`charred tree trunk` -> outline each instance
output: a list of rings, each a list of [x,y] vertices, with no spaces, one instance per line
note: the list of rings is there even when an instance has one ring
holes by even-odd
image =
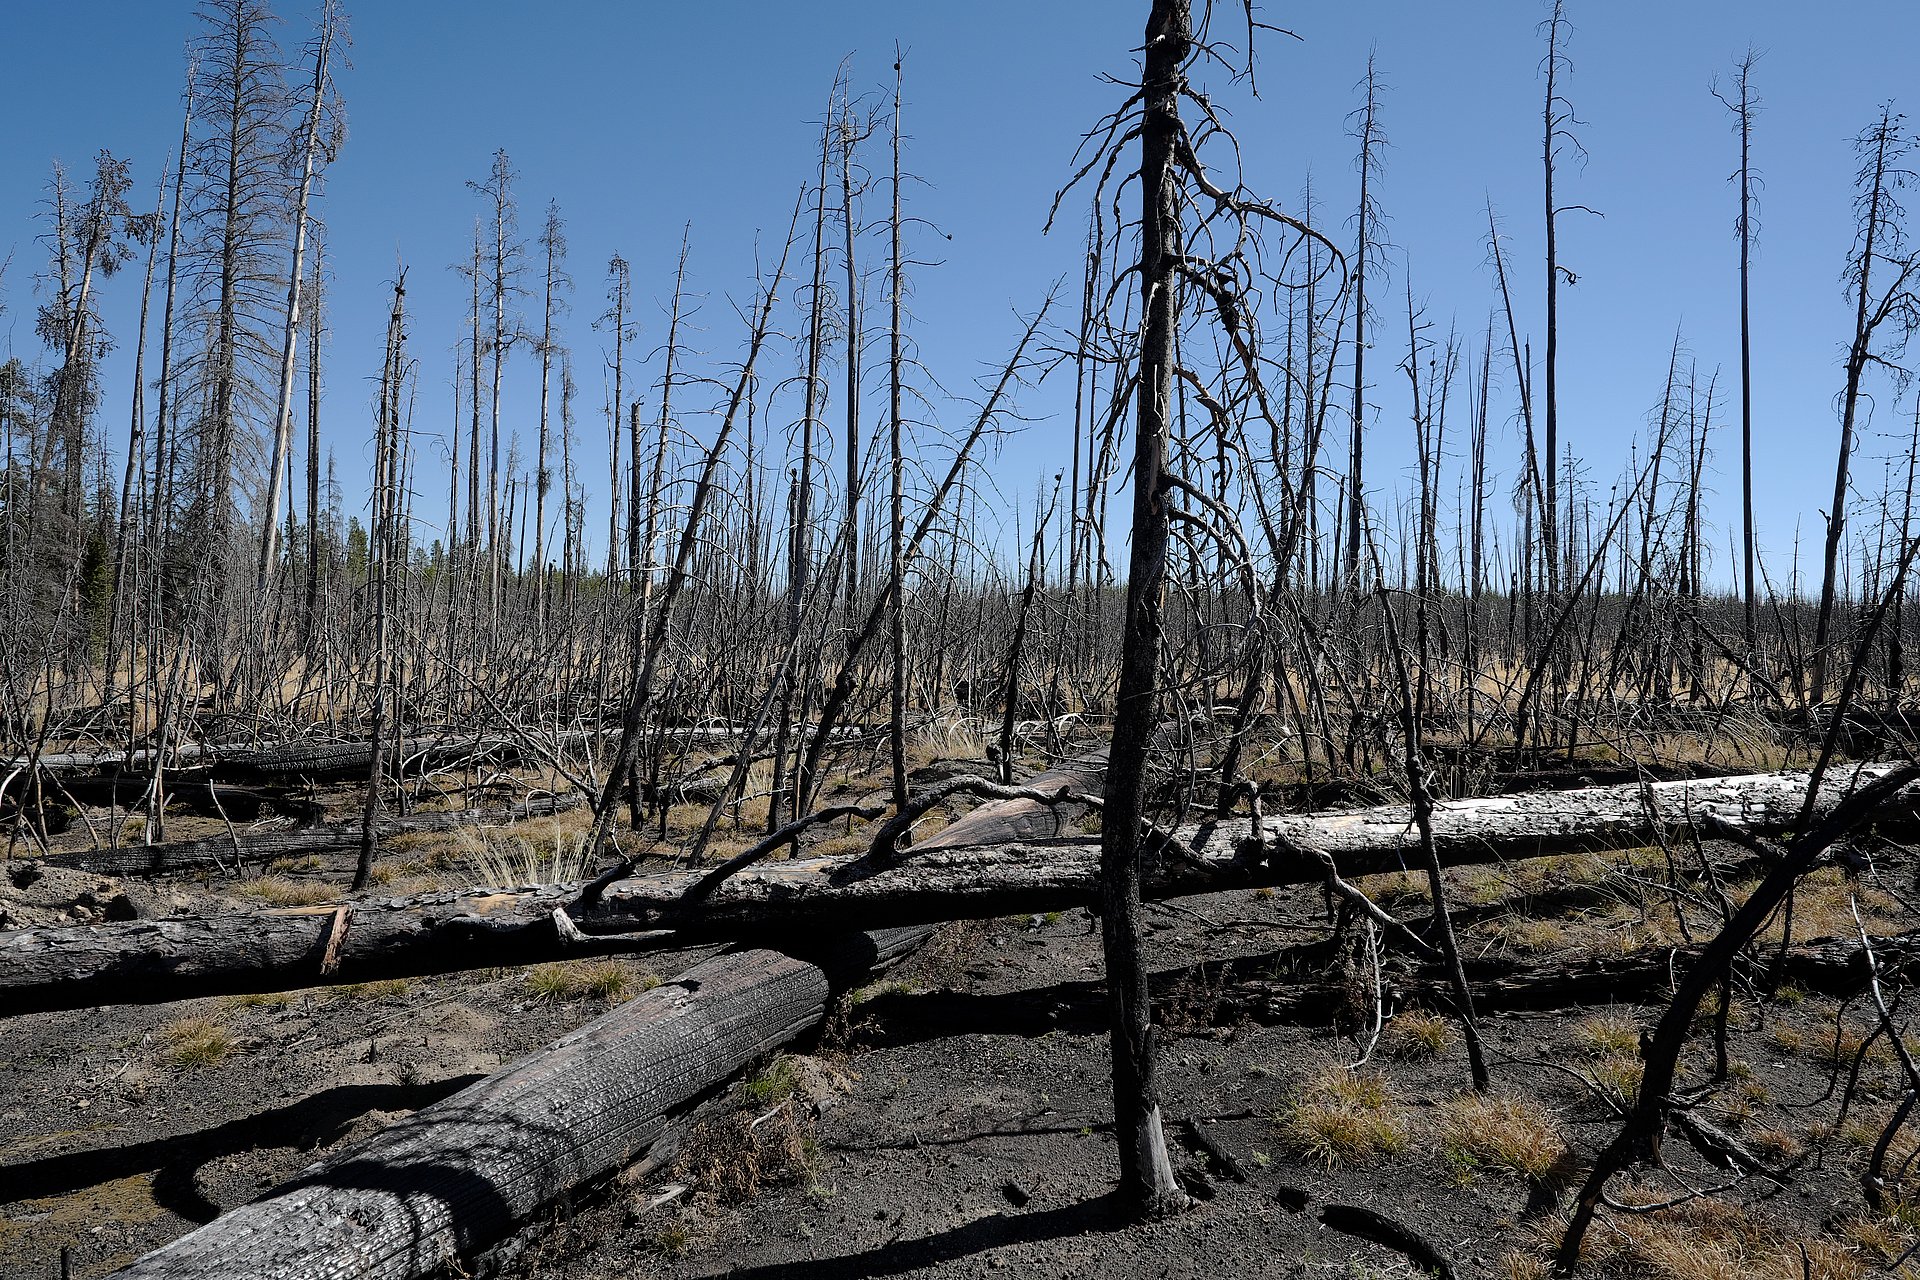
[[[370,722],[371,753],[367,792],[363,812],[363,835],[353,883],[355,891],[364,889],[370,881],[376,847],[376,825],[380,811],[388,693],[388,641],[390,580],[395,552],[396,473],[400,423],[399,400],[403,375],[403,337],[405,274],[403,269],[395,283],[379,409],[372,548],[374,635],[372,703]]]
[[[1169,525],[1167,455],[1175,369],[1174,340],[1178,314],[1175,260],[1181,251],[1174,146],[1183,133],[1179,110],[1192,34],[1190,0],[1154,0],[1145,31],[1144,116],[1141,127],[1141,291],[1143,314],[1135,443],[1132,536],[1120,680],[1105,793],[1099,895],[1106,973],[1113,997],[1110,1010],[1114,1111],[1121,1163],[1121,1194],[1135,1213],[1152,1218],[1182,1211],[1190,1201],[1175,1180],[1167,1152],[1156,1076],[1157,1056],[1141,927],[1141,882],[1148,850],[1142,835],[1149,749],[1156,718]]]

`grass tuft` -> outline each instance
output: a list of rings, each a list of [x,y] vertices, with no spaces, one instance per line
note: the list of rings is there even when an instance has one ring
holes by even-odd
[[[225,1058],[235,1045],[235,1038],[227,1027],[212,1018],[199,1016],[180,1018],[162,1028],[161,1035],[167,1045],[166,1056],[174,1066],[188,1068],[213,1065]]]
[[[1444,1052],[1452,1045],[1456,1034],[1453,1025],[1445,1018],[1424,1010],[1408,1009],[1395,1016],[1388,1024],[1382,1036],[1382,1048],[1391,1057],[1407,1060],[1421,1059],[1436,1056]]]
[[[1546,1178],[1566,1157],[1569,1151],[1552,1116],[1539,1104],[1524,1098],[1467,1094],[1450,1099],[1442,1108],[1442,1143],[1448,1156],[1465,1167],[1505,1172],[1537,1182]]]
[[[1638,1056],[1640,1029],[1635,1020],[1623,1013],[1610,1011],[1592,1015],[1581,1021],[1574,1029],[1575,1041],[1588,1053],[1595,1056]]]
[[[398,997],[407,993],[411,987],[410,979],[396,978],[336,986],[326,990],[326,999],[339,1001],[352,1000],[374,1000]]]
[[[800,1088],[799,1075],[791,1059],[784,1055],[777,1058],[759,1075],[741,1086],[741,1097],[752,1106],[762,1108],[782,1102],[796,1094]]]
[[[221,1002],[223,1008],[232,1009],[258,1008],[265,1009],[279,1009],[289,1007],[294,1001],[295,997],[289,992],[262,992],[260,993],[247,993],[225,997]]]
[[[1375,1072],[1354,1072],[1332,1065],[1304,1084],[1292,1104],[1272,1117],[1288,1146],[1299,1156],[1331,1166],[1344,1163],[1361,1163],[1400,1151],[1408,1145],[1409,1132],[1385,1077]]]
[[[233,892],[276,907],[312,906],[337,901],[340,895],[339,889],[323,882],[298,879],[281,875],[269,875],[241,882],[234,886]]]
[[[537,998],[557,1003],[588,998],[614,1002],[638,991],[649,990],[659,985],[659,979],[650,973],[638,974],[616,959],[541,964],[530,969],[525,976],[525,984],[530,994]]]

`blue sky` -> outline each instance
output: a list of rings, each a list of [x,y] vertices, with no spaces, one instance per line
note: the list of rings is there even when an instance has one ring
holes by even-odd
[[[567,216],[577,294],[565,331],[580,371],[582,452],[601,457],[598,315],[610,252],[633,262],[644,350],[660,342],[681,228],[692,224],[692,286],[707,297],[692,341],[717,361],[734,357],[742,331],[727,300],[748,300],[755,252],[776,250],[799,186],[811,175],[818,117],[836,66],[850,53],[856,87],[883,89],[896,40],[906,53],[910,207],[952,238],[921,232],[913,309],[921,358],[954,391],[1000,360],[1052,279],[1078,271],[1077,229],[1041,236],[1047,205],[1082,131],[1118,99],[1100,72],[1128,72],[1145,2],[587,4],[365,0],[350,10],[353,66],[341,74],[350,134],[320,203],[334,273],[327,424],[352,507],[365,493],[367,411],[395,260],[408,263],[411,346],[422,367],[421,430],[446,421],[453,346],[464,337],[465,283],[448,266],[465,254],[480,201],[465,188],[505,146],[519,171],[522,229],[532,239],[550,197]],[[1900,0],[1858,0],[1843,22],[1786,2],[1576,3],[1568,84],[1591,160],[1563,174],[1563,198],[1604,212],[1563,222],[1562,257],[1580,282],[1563,293],[1562,433],[1597,476],[1612,477],[1657,399],[1674,330],[1729,390],[1737,371],[1731,120],[1707,89],[1749,43],[1761,49],[1755,162],[1766,178],[1755,272],[1757,487],[1763,543],[1783,565],[1797,526],[1810,544],[1831,484],[1840,360],[1850,321],[1839,284],[1851,228],[1852,136],[1912,87],[1920,7]],[[1264,39],[1258,100],[1221,85],[1244,149],[1248,185],[1292,208],[1308,170],[1331,211],[1351,204],[1355,178],[1344,124],[1370,49],[1388,86],[1382,121],[1392,144],[1380,193],[1398,251],[1383,302],[1375,479],[1394,485],[1412,464],[1397,352],[1404,266],[1432,319],[1478,335],[1493,297],[1482,241],[1485,199],[1499,207],[1517,266],[1522,328],[1541,334],[1539,188],[1540,3],[1448,5],[1379,2],[1264,7],[1262,15],[1303,37]],[[13,2],[0,18],[11,57],[0,91],[10,142],[0,173],[0,258],[13,254],[1,291],[0,348],[30,357],[45,178],[55,157],[78,172],[100,146],[133,160],[142,205],[176,137],[183,47],[196,28],[186,0],[125,0],[85,7]],[[122,347],[107,371],[101,420],[110,443],[123,438],[139,273],[108,281],[102,308]],[[1004,445],[993,476],[1012,498],[1064,463],[1064,427],[1042,419]],[[1857,477],[1877,490],[1884,432],[1904,437],[1907,412],[1880,387]],[[1735,515],[1737,418],[1730,399],[1716,443],[1715,517]],[[530,443],[538,368],[519,354],[508,364],[505,416]],[[297,54],[313,6],[278,0],[284,47]],[[1022,408],[1045,419],[1071,395],[1066,385],[1026,395]]]

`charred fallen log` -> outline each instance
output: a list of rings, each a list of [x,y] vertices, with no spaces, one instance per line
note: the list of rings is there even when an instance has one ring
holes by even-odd
[[[351,1276],[361,1280],[399,1280],[428,1274],[489,1243],[584,1179],[609,1171],[645,1152],[683,1107],[824,1017],[835,986],[824,966],[770,951],[750,950],[713,958],[499,1073],[409,1117],[369,1140],[319,1163],[291,1183],[190,1233],[117,1273],[132,1280],[222,1275],[272,1278]],[[900,942],[917,940],[918,929],[874,936],[868,965],[846,957],[838,966],[844,987],[849,972],[865,976]]]
[[[186,841],[58,854],[46,859],[49,865],[70,867],[98,874],[126,876],[206,869],[226,870],[293,857],[340,852],[357,848],[363,831],[359,821],[274,830],[252,831]],[[561,813],[583,806],[584,798],[577,796],[534,797],[511,806],[414,814],[378,823],[377,837],[386,841],[404,835],[450,831],[474,827],[500,826]]]
[[[550,885],[184,919],[0,932],[0,1014],[284,989],[713,941],[776,942],[790,936],[1073,908],[1092,902],[1099,868],[1097,842],[1049,838],[1054,820],[1043,805],[1028,803],[990,828],[956,824],[941,842],[926,841],[905,863],[869,875],[847,860],[817,859],[758,864],[727,880],[689,908],[686,894],[704,877],[693,870],[634,876],[604,886],[590,906],[577,905],[580,885]],[[1435,849],[1444,865],[1460,866],[1547,855],[1639,847],[1683,835],[1689,823],[1709,816],[1728,826],[1763,833],[1790,826],[1804,792],[1804,774],[1765,775],[1442,803],[1434,814]],[[1401,869],[1415,839],[1401,805],[1376,809],[1265,820],[1257,841],[1249,823],[1222,824],[1194,862],[1164,857],[1142,887],[1147,898],[1172,898],[1229,889],[1321,883],[1329,856],[1344,878]],[[1916,796],[1908,789],[1872,815],[1888,825],[1912,825]],[[1885,768],[1863,765],[1829,781],[1823,804]]]
[[[1467,964],[1476,1009],[1496,1011],[1536,1011],[1617,1003],[1664,1003],[1671,994],[1674,978],[1698,960],[1704,944],[1671,947],[1651,946],[1629,953],[1516,962],[1504,959],[1483,959]],[[1325,1024],[1338,1020],[1352,991],[1345,983],[1311,979],[1236,978],[1216,972],[1207,975],[1222,986],[1221,1009],[1226,1016],[1244,1016],[1259,1022]],[[1851,995],[1861,990],[1869,979],[1868,950],[1856,940],[1821,938],[1767,956],[1767,977],[1818,994]],[[1438,1009],[1450,1007],[1445,975],[1430,967],[1383,980],[1382,1000],[1390,1011],[1411,1006]],[[1920,970],[1920,931],[1876,939],[1872,944],[1883,973],[1897,971],[1910,976]],[[1169,985],[1195,979],[1191,971],[1166,975]],[[1259,963],[1242,962],[1241,972],[1260,972]]]
[[[545,1049],[318,1164],[293,1182],[173,1242],[116,1274],[136,1280],[233,1275],[275,1280],[413,1280],[459,1264],[583,1181],[603,1176],[645,1155],[702,1096],[825,1017],[834,994],[865,982],[926,939],[930,927],[833,936],[778,952],[745,949],[716,956]],[[948,829],[962,839],[1004,840],[1055,820],[1038,806],[1018,800],[982,808]],[[1087,781],[1088,769],[1049,777],[1058,783]]]
[[[274,815],[299,821],[314,821],[322,815],[318,806],[296,795],[213,781],[207,770],[165,775],[166,808],[245,823]],[[150,775],[109,770],[102,770],[70,777],[60,777],[51,789],[53,793],[85,806],[128,808],[142,804],[154,782]]]

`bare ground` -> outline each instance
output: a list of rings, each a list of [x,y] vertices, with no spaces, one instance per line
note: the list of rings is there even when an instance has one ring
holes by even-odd
[[[1199,959],[1242,958],[1225,979],[1194,971],[1161,1000],[1169,1137],[1199,1205],[1169,1222],[1130,1226],[1115,1212],[1098,937],[1084,911],[952,926],[907,967],[859,995],[805,1056],[775,1062],[710,1110],[671,1168],[623,1180],[552,1214],[491,1262],[500,1273],[551,1278],[983,1275],[1378,1276],[1421,1274],[1407,1254],[1327,1224],[1329,1206],[1356,1205],[1391,1217],[1450,1259],[1459,1275],[1536,1276],[1572,1177],[1614,1130],[1616,1097],[1637,1081],[1634,1039],[1659,1010],[1625,1005],[1486,1017],[1498,1104],[1475,1109],[1459,1040],[1443,1019],[1396,1009],[1365,1064],[1374,983],[1364,952],[1333,961],[1348,991],[1308,1025],[1265,1025],[1236,989],[1327,932],[1318,893],[1219,895],[1150,911],[1155,968],[1175,972]],[[620,982],[514,970],[256,998],[42,1015],[9,1020],[0,1054],[0,1276],[53,1276],[64,1245],[80,1277],[101,1275],[292,1176],[308,1164],[600,1014]],[[1866,1153],[1901,1091],[1885,1041],[1863,1048],[1868,1008],[1787,990],[1735,999],[1729,1045],[1734,1070],[1701,1111],[1789,1174],[1688,1198],[1735,1180],[1674,1134],[1666,1146],[1671,1168],[1616,1187],[1621,1199],[1687,1201],[1659,1214],[1608,1213],[1591,1238],[1595,1272],[1623,1276],[1851,1277],[1879,1273],[1914,1241],[1908,1213],[1867,1214],[1858,1181]],[[1632,889],[1644,857],[1565,859],[1453,873],[1450,890],[1473,952],[1546,960],[1679,942],[1672,909]],[[225,900],[226,882],[135,884],[51,869],[23,887],[0,881],[0,907],[18,924],[106,917],[121,894],[143,915],[205,910]],[[1864,883],[1824,871],[1803,893],[1798,938],[1848,934],[1847,893],[1856,892],[1876,931],[1913,928],[1911,863],[1889,849]],[[1367,888],[1404,915],[1424,907],[1414,883],[1380,876]],[[626,991],[692,962],[685,954],[625,963]],[[1707,1085],[1713,1067],[1704,1036],[1689,1059],[1689,1083]],[[1857,1058],[1860,1084],[1844,1116],[1837,1104]]]

